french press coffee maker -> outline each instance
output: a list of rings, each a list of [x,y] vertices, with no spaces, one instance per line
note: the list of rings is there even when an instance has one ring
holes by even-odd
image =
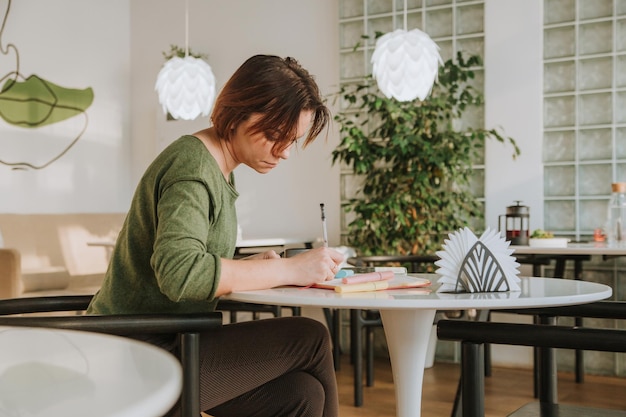
[[[512,245],[528,245],[529,241],[529,207],[521,205],[521,201],[516,201],[516,205],[506,207],[506,214],[499,216],[499,232],[505,231],[505,236],[506,240],[510,241]]]

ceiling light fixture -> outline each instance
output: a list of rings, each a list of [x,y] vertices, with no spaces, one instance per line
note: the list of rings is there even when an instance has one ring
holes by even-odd
[[[400,101],[411,101],[417,98],[423,101],[429,94],[437,78],[439,65],[443,64],[438,45],[424,32],[418,29],[407,31],[407,0],[404,0],[404,29],[397,29],[378,38],[371,60],[373,67],[373,75],[381,92],[388,98],[394,98]]]
[[[186,0],[185,29],[185,54],[183,58],[175,56],[168,60],[163,66],[158,75],[155,87],[161,105],[165,114],[170,114],[174,119],[193,120],[200,116],[208,116],[212,108],[216,92],[214,75],[208,63],[202,59],[194,57],[189,55],[188,36],[189,19],[188,8],[188,0]]]

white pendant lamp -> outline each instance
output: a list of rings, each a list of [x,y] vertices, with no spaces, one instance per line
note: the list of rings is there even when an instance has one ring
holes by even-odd
[[[404,23],[405,29],[399,29],[381,36],[377,41],[371,60],[373,67],[373,75],[381,92],[388,98],[394,98],[400,101],[411,101],[417,98],[424,100],[429,94],[437,78],[439,65],[443,64],[437,44],[425,33],[418,29],[406,31],[407,6],[405,0],[404,11]]]
[[[193,120],[200,116],[208,116],[211,110],[216,95],[215,78],[210,66],[202,59],[189,56],[188,39],[188,0],[186,6],[186,27],[185,58],[175,56],[164,64],[158,75],[155,87],[161,105],[165,114],[170,114],[174,119]]]

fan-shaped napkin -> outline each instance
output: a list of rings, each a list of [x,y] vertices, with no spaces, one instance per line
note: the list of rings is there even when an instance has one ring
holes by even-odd
[[[436,272],[441,275],[438,292],[471,292],[469,293],[508,291],[520,291],[518,264],[512,255],[514,249],[509,249],[510,242],[505,240],[498,232],[488,228],[478,239],[468,227],[449,234],[449,238],[444,241],[443,250],[436,253],[440,258],[435,264],[439,267]]]

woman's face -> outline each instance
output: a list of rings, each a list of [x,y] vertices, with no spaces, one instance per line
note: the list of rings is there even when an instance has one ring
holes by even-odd
[[[274,146],[276,142],[267,138],[264,132],[250,134],[247,129],[256,122],[261,116],[258,114],[253,114],[249,119],[238,126],[230,140],[231,152],[237,163],[241,163],[246,165],[260,173],[266,173],[277,166],[281,159],[287,159],[294,142],[288,146],[281,152],[277,154],[274,153]],[[299,118],[296,140],[304,136],[311,125],[313,115],[313,111],[302,111]]]

